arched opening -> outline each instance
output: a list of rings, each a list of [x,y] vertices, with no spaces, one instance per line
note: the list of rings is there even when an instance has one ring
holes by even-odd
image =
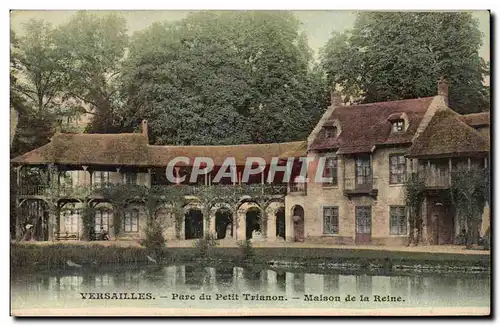
[[[215,227],[216,231],[217,239],[233,239],[233,220],[231,211],[227,208],[220,208],[215,214]]]
[[[185,216],[185,240],[192,239],[197,239],[203,237],[203,215],[200,209],[189,209]]]
[[[24,202],[20,208],[20,215],[23,219],[21,223],[21,228],[22,240],[29,241],[48,241],[48,225],[49,217],[47,204],[41,200],[28,200]]]
[[[275,215],[276,215],[276,234],[277,238],[282,238],[284,241],[286,238],[285,217],[285,211],[283,207],[279,207],[281,208],[278,208]]]
[[[298,205],[294,206],[294,207],[292,211],[292,215],[294,234],[294,241],[299,242],[305,241],[304,240],[304,210],[302,206]]]
[[[261,212],[259,208],[257,207],[252,207],[247,210],[246,215],[246,240],[254,238],[256,234],[262,234],[261,225]]]

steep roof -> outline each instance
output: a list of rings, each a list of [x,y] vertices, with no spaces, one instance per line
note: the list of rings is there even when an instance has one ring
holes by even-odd
[[[260,144],[227,145],[221,146],[167,146],[149,145],[150,164],[154,166],[165,166],[172,158],[182,156],[190,158],[190,161],[193,162],[194,157],[209,157],[213,159],[215,165],[221,165],[227,157],[234,157],[237,165],[244,165],[248,157],[259,157],[264,158],[268,164],[273,157],[286,157],[282,154],[292,157],[296,157],[299,154],[305,155],[305,141],[295,141],[295,142]],[[300,151],[301,146],[304,150]]]
[[[54,163],[65,164],[81,164],[124,165],[147,165],[149,160],[147,147],[148,143],[147,138],[141,133],[103,134],[69,134],[57,133],[52,137],[51,142],[39,148],[12,159],[13,163],[42,164]]]
[[[481,154],[489,152],[490,148],[487,140],[481,136],[478,132],[463,121],[463,117],[450,109],[445,109],[439,111],[434,115],[426,129],[417,138],[406,154],[410,157],[416,157],[459,156]]]
[[[489,126],[490,124],[490,112],[479,112],[481,113],[476,113],[464,115],[460,116],[461,120],[470,126],[475,127],[485,126]]]
[[[371,151],[374,146],[381,145],[399,144],[410,143],[419,125],[434,97],[372,103],[348,106],[341,106],[336,108],[326,122],[324,126],[331,125],[335,123],[339,124],[341,132],[336,138],[323,139],[319,133],[309,146],[309,150],[322,150],[339,149],[339,153],[353,153]],[[398,114],[407,116],[408,122],[408,126],[405,132],[397,133],[391,133],[391,121]]]
[[[188,157],[192,160],[197,156],[211,157],[216,165],[220,165],[228,157],[234,157],[238,165],[244,165],[247,157],[262,157],[269,163],[272,157],[293,157],[305,155],[305,141],[265,144],[253,144],[218,146],[171,146],[149,145],[147,138],[141,133],[103,134],[58,134],[53,136],[51,142],[41,147],[10,160],[14,163],[35,165],[52,163],[67,164],[92,165],[155,166],[165,166],[173,157],[184,156]]]

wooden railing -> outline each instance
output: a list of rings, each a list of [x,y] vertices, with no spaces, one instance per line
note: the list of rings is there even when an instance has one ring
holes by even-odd
[[[419,177],[424,186],[428,188],[449,188],[451,185],[451,177],[450,172],[446,170],[441,172],[437,173],[439,171],[426,171],[419,173]]]
[[[377,189],[377,177],[373,177],[369,176],[371,177],[355,178],[357,177],[351,178],[345,178],[344,181],[344,191],[369,191],[375,189]]]
[[[303,183],[296,182],[292,183],[289,183],[288,190],[289,193],[291,194],[295,194],[306,195],[307,193],[307,183]]]
[[[200,195],[205,191],[211,189],[221,197],[238,195],[259,196],[265,195],[269,196],[280,195],[285,195],[288,187],[284,184],[253,184],[231,185],[214,184],[210,186],[204,185],[165,185],[165,187],[178,187],[185,196],[195,196]],[[108,183],[106,184],[98,184],[90,186],[83,186],[61,185],[52,188],[46,185],[40,184],[27,184],[21,185],[18,189],[18,196],[34,196],[57,197],[73,197],[78,198],[90,196],[102,196],[104,189],[110,188],[117,185]]]

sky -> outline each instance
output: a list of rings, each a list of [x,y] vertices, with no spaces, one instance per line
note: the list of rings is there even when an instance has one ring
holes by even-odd
[[[302,24],[302,28],[306,33],[308,37],[310,47],[316,52],[324,45],[330,37],[332,32],[341,32],[353,27],[355,21],[356,11],[306,10],[294,12],[300,20]],[[152,11],[142,10],[144,11],[133,10],[129,11],[120,11],[120,13],[127,21],[129,34],[144,29],[154,22],[163,21],[172,21],[181,19],[187,15],[189,11],[160,10]],[[55,26],[68,21],[75,11],[51,11],[31,10],[29,11],[11,11],[11,28],[18,34],[22,34],[22,24],[32,18],[43,19],[51,23]],[[486,60],[490,60],[490,19],[488,11],[476,11],[472,13],[479,21],[479,27],[483,35],[483,44],[479,52],[481,56]],[[99,11],[98,14],[106,14],[110,11]]]

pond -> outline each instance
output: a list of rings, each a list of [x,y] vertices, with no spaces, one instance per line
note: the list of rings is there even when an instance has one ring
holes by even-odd
[[[214,308],[227,309],[250,308],[357,308],[438,307],[490,307],[490,273],[466,274],[451,273],[443,274],[430,274],[415,273],[397,274],[320,270],[315,271],[279,268],[264,266],[241,267],[229,265],[203,266],[192,264],[162,266],[150,265],[114,265],[76,268],[72,267],[16,271],[11,274],[11,293],[12,309],[51,308],[131,307],[138,308]]]

